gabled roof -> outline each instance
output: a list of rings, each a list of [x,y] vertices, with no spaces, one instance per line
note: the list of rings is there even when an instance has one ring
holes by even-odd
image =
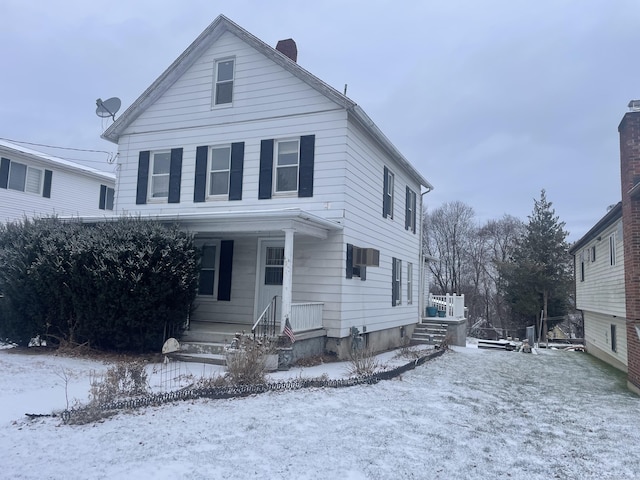
[[[18,145],[4,140],[0,140],[0,153],[7,156],[14,155],[19,155],[45,165],[50,165],[65,170],[100,178],[111,182],[115,182],[115,174],[102,171],[80,164]]]
[[[607,228],[622,218],[622,202],[619,202],[609,210],[606,215],[599,220],[591,229],[570,248],[569,253],[575,255],[578,250],[595,238]]]
[[[281,53],[239,26],[224,15],[220,15],[207,27],[185,51],[163,72],[121,116],[117,118],[100,137],[117,144],[120,137],[131,123],[135,121],[139,116],[174,84],[223,33],[230,32],[338,105],[348,110],[356,121],[373,137],[386,152],[393,157],[430,191],[433,187],[409,162],[396,148],[357,104],[347,97],[315,76]]]

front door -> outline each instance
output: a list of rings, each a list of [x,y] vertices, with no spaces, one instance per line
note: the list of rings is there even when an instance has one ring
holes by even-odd
[[[281,314],[282,291],[284,260],[284,240],[265,240],[261,242],[260,259],[260,266],[258,282],[258,297],[257,314],[260,315],[270,302],[274,296],[277,296],[276,305],[276,322],[279,323]]]

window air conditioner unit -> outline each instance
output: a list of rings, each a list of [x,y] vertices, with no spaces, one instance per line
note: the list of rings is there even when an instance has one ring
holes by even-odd
[[[354,257],[353,264],[359,266],[366,266],[379,267],[379,258],[380,254],[379,250],[371,248],[366,248],[354,247]]]

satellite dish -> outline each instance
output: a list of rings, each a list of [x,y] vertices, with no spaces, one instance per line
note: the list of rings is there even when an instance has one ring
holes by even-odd
[[[115,122],[115,115],[120,108],[121,104],[121,100],[117,97],[113,97],[103,101],[99,97],[96,101],[97,106],[96,111],[97,116],[102,118],[111,117]]]

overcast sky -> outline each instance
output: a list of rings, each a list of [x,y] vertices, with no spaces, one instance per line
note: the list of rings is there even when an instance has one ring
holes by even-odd
[[[479,223],[510,214],[526,221],[543,187],[570,234],[569,240],[577,240],[606,213],[606,207],[620,200],[618,125],[631,99],[640,98],[640,0],[493,0],[355,1],[180,0],[112,0],[106,3],[81,0],[2,0],[0,7],[0,138],[67,147],[115,151],[117,146],[98,137],[108,124],[95,115],[95,99],[116,96],[122,100],[122,113],[220,13],[272,46],[285,37],[296,39],[299,64],[341,92],[348,83],[347,95],[361,106],[405,156],[436,188],[424,198],[429,209],[459,199],[474,208]],[[51,150],[30,146],[66,158],[86,162],[96,168],[113,171],[106,154]]]

